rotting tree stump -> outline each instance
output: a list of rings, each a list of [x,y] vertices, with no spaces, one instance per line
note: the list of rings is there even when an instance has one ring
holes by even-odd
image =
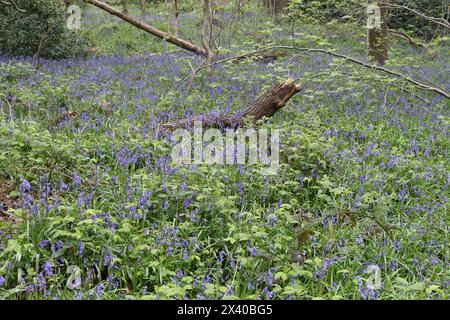
[[[194,123],[198,121],[202,122],[202,127],[207,128],[212,127],[237,129],[244,124],[254,125],[259,121],[265,118],[270,118],[279,110],[284,107],[289,100],[297,93],[301,90],[301,85],[295,83],[293,79],[289,78],[288,80],[274,85],[267,91],[263,94],[250,106],[241,114],[237,115],[203,115],[191,117],[174,122],[162,125],[158,134],[165,135],[178,129],[185,129],[194,127]]]

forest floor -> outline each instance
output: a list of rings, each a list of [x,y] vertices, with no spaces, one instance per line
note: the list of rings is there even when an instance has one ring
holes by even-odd
[[[235,61],[213,67],[211,71],[199,73],[190,86],[184,81],[194,67],[201,65],[203,59],[181,51],[93,8],[84,15],[84,27],[95,43],[94,56],[84,59],[42,60],[40,70],[36,75],[31,57],[0,58],[0,115],[0,196],[14,220],[15,232],[10,232],[10,223],[0,220],[0,299],[163,299],[174,298],[211,299],[446,299],[450,297],[450,211],[450,112],[448,99],[412,86],[407,82],[320,53],[293,54],[271,61]],[[263,176],[260,165],[197,165],[175,166],[170,162],[171,141],[157,137],[158,125],[191,115],[234,113],[242,110],[274,83],[291,77],[299,80],[304,89],[261,127],[280,130],[280,167],[276,175]],[[331,49],[365,61],[365,28],[342,25],[296,25],[294,34],[290,24],[274,26],[270,20],[261,21],[261,46],[282,44]],[[430,43],[430,52],[392,38],[391,58],[387,66],[450,90],[449,43]],[[252,16],[244,16],[231,35],[225,32],[219,41],[221,56],[254,50]],[[198,41],[200,20],[192,14],[181,14],[181,37]],[[148,21],[163,29],[165,17],[147,16]],[[228,49],[228,36],[234,36]]]

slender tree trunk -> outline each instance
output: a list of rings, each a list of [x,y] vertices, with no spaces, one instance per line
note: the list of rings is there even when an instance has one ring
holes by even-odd
[[[389,2],[386,0],[379,0],[377,5],[368,5],[368,22],[367,26],[368,30],[368,57],[370,61],[375,62],[378,66],[383,66],[388,58],[388,34],[387,11],[386,4]]]
[[[237,16],[237,20],[239,21],[242,17],[243,13],[242,12],[242,7],[241,0],[236,0]]]
[[[275,9],[275,13],[278,14],[283,13],[286,9],[289,3],[289,0],[273,0],[276,1]]]
[[[213,31],[213,21],[214,17],[213,4],[214,0],[209,0],[208,15],[209,15],[208,19],[209,29],[209,36],[208,34],[209,40],[209,46],[212,53],[213,44],[214,46]]]
[[[264,0],[264,5],[266,14],[271,14],[272,12],[272,4],[273,0]]]
[[[138,28],[143,30],[157,37],[184,49],[206,57],[208,56],[205,49],[201,48],[190,42],[179,38],[172,35],[166,32],[160,30],[148,24],[135,19],[129,15],[125,14],[101,1],[97,0],[85,0],[86,2],[91,4],[111,14],[116,16]]]
[[[264,6],[267,14],[269,14],[273,16],[282,13],[286,8],[289,3],[289,0],[264,0]]]
[[[258,37],[259,21],[259,0],[255,0],[254,15],[254,39],[255,43],[258,43],[259,41]]]
[[[166,30],[169,34],[170,32],[170,21],[168,7],[168,0],[164,0],[164,6],[166,21]]]
[[[129,13],[128,8],[128,0],[122,0],[122,4],[123,8],[122,9],[122,13],[127,14]]]
[[[277,0],[271,0],[272,4],[271,5],[271,17],[273,21],[275,21],[275,17],[277,2]]]
[[[202,27],[201,40],[203,47],[203,48],[207,54],[206,55],[207,60],[206,63],[209,64],[212,62],[213,56],[210,45],[211,41],[212,24],[211,11],[211,5],[210,0],[203,0],[203,8]],[[210,70],[209,67],[208,70]]]
[[[140,0],[141,12],[141,17],[142,21],[145,21],[146,11],[146,0]]]
[[[178,18],[179,14],[178,7],[178,0],[173,0],[173,12],[174,20],[173,24],[174,30],[174,35],[177,36],[178,36],[178,28],[179,30],[178,23]]]

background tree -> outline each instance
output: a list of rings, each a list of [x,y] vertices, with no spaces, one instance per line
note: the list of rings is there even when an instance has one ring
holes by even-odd
[[[175,45],[184,49],[195,53],[200,55],[207,56],[207,52],[203,48],[199,47],[193,43],[177,37],[167,32],[165,32],[153,26],[138,20],[127,14],[125,14],[119,10],[109,5],[102,1],[96,0],[84,0],[84,1],[97,7],[113,15],[118,17],[136,27],[146,32]]]
[[[141,16],[142,20],[145,21],[146,11],[146,0],[140,0]]]
[[[368,8],[368,52],[369,60],[375,62],[380,66],[383,66],[388,58],[388,41],[387,37],[388,33],[387,9],[386,5],[388,4],[388,0],[380,0],[377,5],[370,5]]]
[[[208,65],[212,62],[213,56],[211,49],[211,43],[212,27],[211,4],[210,0],[203,0],[203,7],[202,28],[201,39],[202,45],[204,49],[206,52],[206,61]]]
[[[25,0],[14,0],[16,6],[8,4],[4,2],[0,2],[0,51],[4,54],[18,56],[33,56],[40,50],[40,56],[47,58],[53,58],[58,59],[79,56],[84,56],[88,53],[90,44],[87,37],[83,31],[73,30],[66,29],[66,9],[65,4],[58,0],[37,0],[33,1]]]
[[[164,0],[164,7],[166,22],[166,30],[169,34],[170,32],[170,22],[169,13],[168,4],[168,0]]]
[[[122,11],[124,14],[128,14],[129,13],[128,6],[128,0],[122,0]]]
[[[179,29],[178,22],[179,11],[178,8],[178,0],[173,0],[173,12],[174,22],[173,20],[174,34],[176,36],[178,36],[178,27]]]
[[[274,15],[283,12],[287,7],[290,1],[291,0],[264,0],[264,5],[267,13]]]
[[[254,27],[253,25],[254,31],[254,40],[257,44],[259,41],[258,37],[259,21],[258,22],[259,15],[259,0],[255,0],[254,3]]]

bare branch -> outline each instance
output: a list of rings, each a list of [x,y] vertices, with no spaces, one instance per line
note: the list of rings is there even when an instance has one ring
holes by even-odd
[[[6,1],[4,0],[0,0],[0,2],[6,4],[6,5],[10,5],[12,4],[18,11],[22,12],[26,12],[26,10],[20,9],[17,5],[14,0],[10,0]]]
[[[414,79],[408,76],[387,68],[364,62],[354,58],[338,53],[329,50],[317,48],[308,48],[289,46],[272,46],[250,52],[240,55],[231,57],[221,60],[216,61],[210,64],[201,66],[195,70],[195,71],[191,76],[192,79],[203,69],[225,63],[226,62],[253,56],[267,51],[279,49],[298,51],[309,53],[321,53],[333,56],[351,62],[369,69],[380,71],[399,78],[403,79],[408,82],[425,90],[434,92],[450,100],[450,94],[443,89],[438,87],[428,85],[422,81]]]
[[[396,36],[405,40],[411,44],[412,45],[421,47],[426,49],[426,46],[422,43],[416,41],[412,39],[409,35],[404,32],[391,29],[388,29],[388,32],[395,36]]]
[[[42,36],[39,43],[38,49],[36,53],[36,74],[39,70],[40,66],[40,57],[43,44],[46,42],[50,33],[55,26],[55,23],[48,28],[48,29]]]
[[[392,9],[402,9],[410,12],[415,14],[415,15],[419,16],[424,19],[444,27],[448,29],[450,29],[450,24],[446,19],[433,17],[428,16],[418,11],[405,6],[391,3],[385,3],[385,7]]]
[[[177,37],[169,33],[160,30],[148,24],[141,21],[135,19],[131,16],[129,14],[123,13],[111,6],[101,1],[95,0],[85,0],[86,2],[91,4],[111,14],[116,16],[138,28],[147,32],[157,37],[184,49],[195,53],[200,55],[207,56],[207,52],[203,48],[199,47],[194,44],[190,42]]]

